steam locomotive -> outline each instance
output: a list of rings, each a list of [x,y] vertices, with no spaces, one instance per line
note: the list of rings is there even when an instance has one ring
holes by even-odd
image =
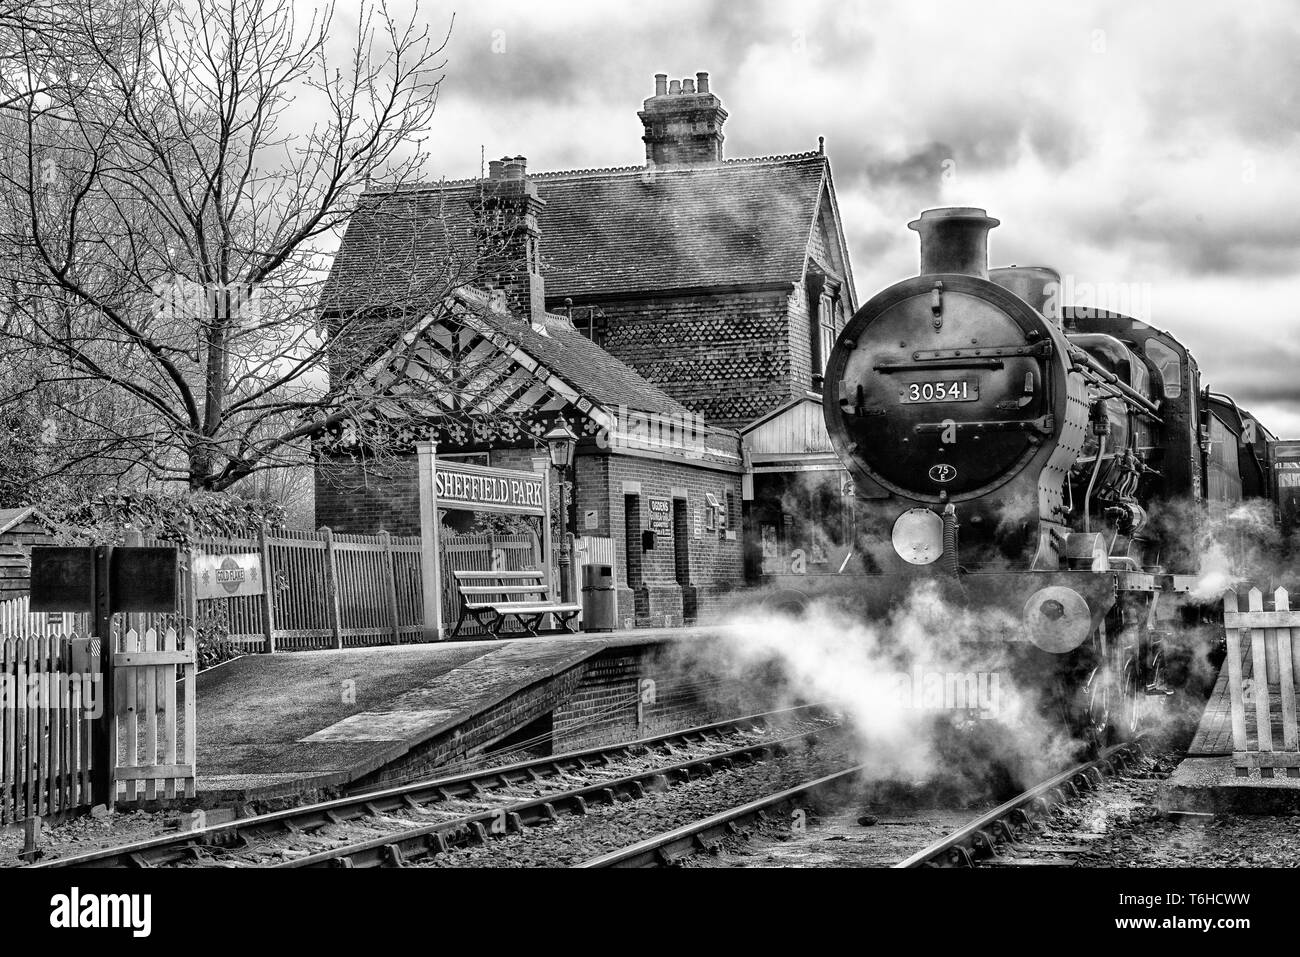
[[[1204,391],[1196,362],[1183,344],[1167,333],[1118,312],[1063,304],[1060,274],[1044,267],[987,268],[987,238],[997,221],[978,208],[929,209],[908,226],[920,234],[921,273],[880,291],[849,320],[834,345],[825,374],[824,415],[834,450],[852,477],[861,568],[850,585],[875,608],[900,599],[920,580],[930,580],[967,606],[983,607],[1017,623],[1004,638],[1039,669],[1077,732],[1097,745],[1138,730],[1147,697],[1167,694],[1170,641],[1198,571],[1186,503],[1267,494],[1269,431],[1230,399]]]

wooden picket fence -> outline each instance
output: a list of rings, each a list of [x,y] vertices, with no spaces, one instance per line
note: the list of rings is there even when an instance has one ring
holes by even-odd
[[[0,639],[0,692],[4,699],[0,706],[0,824],[11,824],[27,818],[60,815],[88,805],[91,800],[91,733],[97,708],[103,713],[97,686],[86,676],[98,674],[98,641],[67,634]]]
[[[1259,768],[1262,777],[1273,778],[1275,769],[1284,769],[1287,777],[1300,777],[1300,734],[1297,727],[1296,693],[1300,683],[1300,612],[1290,609],[1288,592],[1281,587],[1274,592],[1272,608],[1266,608],[1261,590],[1252,587],[1247,595],[1247,609],[1241,610],[1236,590],[1224,593],[1224,620],[1226,633],[1234,765],[1237,776],[1248,776],[1251,768]]]
[[[89,632],[89,615],[85,613],[58,613],[30,612],[28,595],[0,601],[0,638],[8,636],[37,637],[65,635],[69,633],[84,634]]]
[[[193,632],[186,630],[181,637],[173,627],[161,631],[151,628],[139,633],[134,629],[114,634],[114,666],[116,762],[117,801],[130,802],[195,797],[196,773],[196,645]]]

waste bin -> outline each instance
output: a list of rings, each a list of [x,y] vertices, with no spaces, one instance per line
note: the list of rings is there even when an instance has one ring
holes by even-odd
[[[592,563],[582,567],[582,585],[583,627],[585,631],[611,631],[616,628],[617,616],[617,597],[614,578],[613,566],[609,564]]]

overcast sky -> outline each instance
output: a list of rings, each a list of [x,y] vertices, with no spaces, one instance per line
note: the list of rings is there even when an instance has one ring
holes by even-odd
[[[1230,392],[1282,436],[1300,435],[1300,5],[1284,0],[1201,2],[817,2],[569,2],[501,0],[460,4],[424,1],[420,15],[440,29],[456,14],[439,109],[429,132],[438,171],[451,178],[478,175],[480,155],[526,154],[531,170],[637,165],[645,160],[637,111],[659,72],[682,78],[706,70],[728,113],[725,149],[728,158],[811,150],[826,136],[860,300],[916,269],[916,240],[904,224],[926,206],[981,205],[1003,222],[990,237],[992,262],[1054,265],[1081,290],[1127,297],[1129,308],[1189,344],[1213,388]]]

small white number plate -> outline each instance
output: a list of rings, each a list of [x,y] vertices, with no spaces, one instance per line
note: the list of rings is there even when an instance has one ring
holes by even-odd
[[[947,402],[958,401],[974,401],[979,399],[978,382],[964,379],[938,380],[920,382],[915,382],[905,386],[901,394],[903,403]]]

